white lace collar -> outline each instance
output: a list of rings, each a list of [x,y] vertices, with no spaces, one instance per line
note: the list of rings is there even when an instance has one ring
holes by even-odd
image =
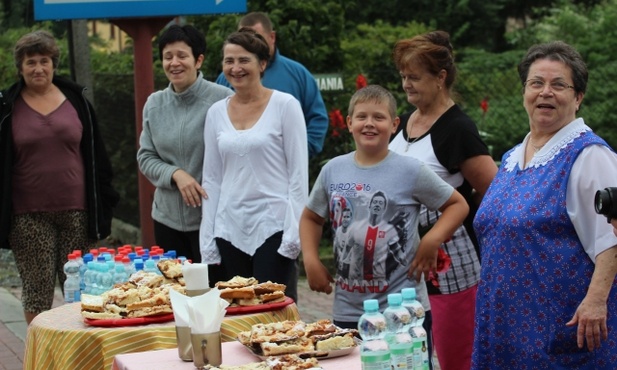
[[[537,168],[545,165],[553,159],[565,146],[571,142],[582,133],[591,130],[584,122],[583,118],[578,118],[573,121],[562,128],[537,152],[527,165],[527,168],[533,167]],[[507,159],[504,164],[506,170],[511,171],[515,170],[517,166],[524,169],[524,162],[525,150],[530,134],[528,133],[522,143],[516,147]]]

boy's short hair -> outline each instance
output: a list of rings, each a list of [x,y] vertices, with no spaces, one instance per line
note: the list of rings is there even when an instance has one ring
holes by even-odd
[[[391,117],[395,119],[396,115],[397,104],[395,99],[391,92],[384,88],[378,85],[369,85],[356,91],[352,97],[351,97],[348,109],[348,116],[352,117],[356,105],[360,103],[370,102],[381,103],[386,103]]]

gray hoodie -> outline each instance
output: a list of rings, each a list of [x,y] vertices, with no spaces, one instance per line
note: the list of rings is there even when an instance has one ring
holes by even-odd
[[[152,208],[152,219],[176,230],[184,232],[198,230],[200,225],[201,209],[190,207],[183,202],[182,197],[176,185],[172,180],[172,175],[177,169],[182,169],[194,177],[201,185],[204,147],[203,134],[206,114],[213,103],[234,93],[230,89],[205,80],[200,71],[197,80],[186,90],[180,93],[174,91],[171,84],[163,90],[155,92],[149,96],[143,110],[143,130],[140,137],[140,147],[137,154],[137,158],[140,170],[156,188]]]

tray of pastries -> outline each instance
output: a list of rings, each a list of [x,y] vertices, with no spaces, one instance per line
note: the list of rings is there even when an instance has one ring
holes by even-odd
[[[286,285],[269,281],[260,283],[255,277],[247,277],[236,276],[228,281],[219,281],[214,285],[219,289],[221,298],[228,301],[230,305],[227,309],[227,315],[243,314],[275,310],[286,306],[294,302],[292,299],[285,296]]]
[[[305,358],[328,358],[348,355],[359,343],[359,335],[356,329],[342,329],[334,325],[330,320],[325,319],[310,323],[289,320],[273,323],[253,325],[250,331],[243,331],[238,334],[238,340],[252,353],[264,361],[267,357],[293,354]]]
[[[81,301],[81,314],[86,324],[94,326],[119,326],[140,325],[149,323],[170,321],[174,318],[168,291],[173,289],[183,294],[186,292],[184,281],[182,275],[181,264],[175,260],[165,260],[157,263],[162,275],[152,272],[139,271],[131,275],[128,281],[115,284],[113,288],[99,295],[82,294]]]

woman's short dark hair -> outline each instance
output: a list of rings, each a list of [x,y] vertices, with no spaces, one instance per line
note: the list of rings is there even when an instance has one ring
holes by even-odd
[[[41,55],[51,57],[54,69],[58,67],[60,55],[60,52],[55,39],[52,34],[44,30],[38,30],[29,33],[21,37],[16,43],[14,47],[14,60],[18,71],[21,71],[21,67],[26,56]]]
[[[263,37],[252,29],[248,27],[242,27],[237,31],[230,34],[225,41],[223,45],[223,49],[228,44],[239,45],[249,52],[255,55],[260,62],[264,61],[268,62],[270,58],[270,53],[269,45]],[[261,74],[263,78],[263,72]]]
[[[585,93],[588,80],[588,72],[587,67],[580,53],[572,46],[562,41],[554,41],[546,43],[534,45],[530,47],[518,66],[518,72],[522,85],[527,81],[530,67],[535,61],[542,59],[546,59],[563,63],[571,69],[574,88],[576,93]]]
[[[437,30],[416,36],[410,39],[399,40],[395,45],[392,54],[393,61],[399,71],[404,70],[410,63],[414,62],[418,63],[426,68],[428,72],[435,76],[437,76],[441,70],[445,70],[447,74],[445,81],[446,88],[450,89],[456,79],[457,71],[454,61],[453,50],[449,34],[444,31]]]
[[[176,25],[172,25],[167,28],[159,38],[158,45],[160,60],[163,60],[163,49],[169,44],[177,42],[184,42],[191,48],[193,56],[196,60],[201,55],[205,55],[206,47],[206,42],[205,37],[201,31],[191,25],[186,25],[182,26]]]

